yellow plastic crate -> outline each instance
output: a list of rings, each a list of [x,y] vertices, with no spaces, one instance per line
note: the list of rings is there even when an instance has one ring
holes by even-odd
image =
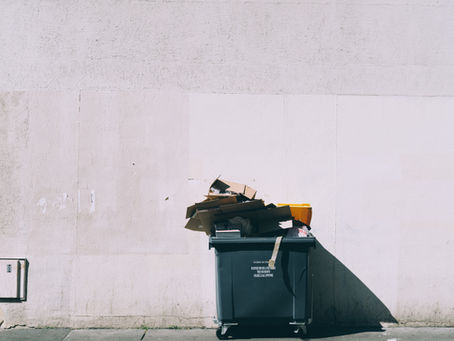
[[[295,220],[298,220],[306,224],[306,225],[310,225],[311,221],[312,213],[312,208],[310,204],[308,203],[298,204],[294,204],[280,203],[276,205],[279,206],[290,206],[291,213]]]

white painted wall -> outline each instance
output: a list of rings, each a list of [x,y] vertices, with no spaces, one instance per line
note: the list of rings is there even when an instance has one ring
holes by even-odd
[[[220,174],[258,189],[258,196],[269,202],[311,202],[314,208],[313,229],[321,244],[312,260],[320,265],[316,273],[316,317],[320,322],[365,323],[392,317],[402,323],[454,325],[454,300],[450,290],[454,285],[450,262],[454,254],[453,213],[449,201],[454,188],[454,98],[454,44],[453,3],[449,1],[357,1],[353,0],[283,1],[119,1],[90,3],[84,1],[2,2],[0,25],[0,257],[27,257],[30,262],[28,300],[24,303],[0,303],[0,320],[6,325],[94,327],[185,326],[210,326],[215,312],[214,260],[205,235],[183,229],[185,207],[201,199],[211,181]]]

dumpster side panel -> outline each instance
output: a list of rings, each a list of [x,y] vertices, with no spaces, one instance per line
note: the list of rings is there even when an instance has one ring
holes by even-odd
[[[308,250],[293,250],[291,253],[291,268],[293,272],[293,286],[295,295],[293,303],[293,320],[300,322],[307,320],[309,317],[309,313],[308,315],[311,300],[310,293],[308,289]]]
[[[268,267],[268,260],[271,256],[272,250],[262,250],[253,249],[234,252],[234,261],[235,267],[233,279],[233,306],[235,319],[239,320],[250,319],[248,320],[258,319],[258,320],[270,318],[291,318],[291,314],[293,305],[292,278],[293,274],[287,261],[285,268],[282,265],[282,260],[289,257],[283,257],[284,254],[288,256],[288,251],[279,252],[277,259],[277,268],[273,270]]]
[[[216,256],[216,291],[217,313],[217,317],[219,321],[228,322],[233,320],[233,303],[232,278],[233,274],[232,267],[232,258],[230,254],[226,252],[218,251],[216,248],[215,252]]]

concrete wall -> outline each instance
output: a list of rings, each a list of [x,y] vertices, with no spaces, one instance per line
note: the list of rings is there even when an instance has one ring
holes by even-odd
[[[0,5],[0,257],[26,257],[30,260],[28,299],[26,303],[0,303],[0,321],[5,325],[96,327],[183,326],[210,326],[215,313],[214,262],[204,234],[183,230],[185,206],[202,199],[211,181],[220,174],[258,189],[258,196],[269,202],[310,202],[314,206],[313,229],[320,244],[314,253],[316,320],[329,323],[368,324],[383,321],[430,324],[454,325],[454,279],[450,265],[454,252],[454,214],[450,202],[454,187],[454,44],[454,4],[449,1],[375,1],[369,0],[283,1],[3,1]]]

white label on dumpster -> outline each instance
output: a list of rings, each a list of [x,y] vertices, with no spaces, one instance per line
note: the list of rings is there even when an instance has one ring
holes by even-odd
[[[270,269],[268,265],[268,261],[253,261],[252,263],[251,269],[253,273],[253,277],[256,278],[273,278],[274,274],[272,270]]]

